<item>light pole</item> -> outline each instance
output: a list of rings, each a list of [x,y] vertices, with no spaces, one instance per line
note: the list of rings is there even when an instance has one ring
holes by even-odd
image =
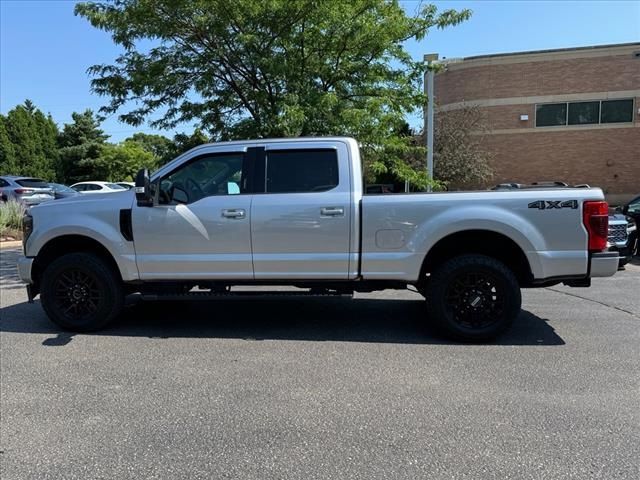
[[[424,119],[425,124],[424,129],[426,138],[427,156],[427,172],[429,179],[433,179],[433,155],[434,133],[434,72],[431,63],[439,58],[438,53],[424,54],[424,61],[427,62],[427,68],[424,77],[424,87],[427,98],[427,104]],[[427,191],[431,193],[431,183],[427,187]]]

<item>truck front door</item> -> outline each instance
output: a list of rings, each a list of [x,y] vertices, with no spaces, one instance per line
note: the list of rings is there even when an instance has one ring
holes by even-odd
[[[246,193],[242,186],[246,169],[245,151],[228,152],[213,148],[207,153],[201,153],[185,160],[153,182],[156,199],[152,207],[133,206],[132,221],[136,260],[141,279],[146,280],[234,279],[253,279],[253,274],[250,229],[251,203],[252,195]]]

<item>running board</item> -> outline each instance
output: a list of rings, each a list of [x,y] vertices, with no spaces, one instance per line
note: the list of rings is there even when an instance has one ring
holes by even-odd
[[[141,293],[140,299],[146,301],[185,301],[208,300],[215,300],[225,298],[262,298],[285,297],[336,297],[349,298],[353,297],[353,292],[321,291],[232,291],[220,292],[204,291],[200,292],[190,292],[179,294],[169,294]]]

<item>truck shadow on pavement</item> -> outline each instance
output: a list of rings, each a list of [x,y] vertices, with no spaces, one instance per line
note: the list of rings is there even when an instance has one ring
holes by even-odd
[[[249,341],[274,340],[320,341],[450,345],[457,344],[443,337],[427,320],[424,300],[406,300],[359,298],[352,299],[277,299],[230,299],[200,302],[154,302],[130,306],[104,330],[86,335],[141,337],[162,339],[173,338],[197,338],[242,339]],[[37,301],[33,305],[22,303],[3,308],[0,323],[0,331],[19,333],[51,334],[54,336],[43,341],[44,346],[63,346],[71,342],[76,334],[62,331],[49,321]],[[512,329],[489,345],[565,345],[564,341],[544,319],[523,310]]]

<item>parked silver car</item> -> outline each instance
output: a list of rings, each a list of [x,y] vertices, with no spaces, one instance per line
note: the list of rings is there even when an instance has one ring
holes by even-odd
[[[47,182],[41,179],[30,177],[4,175],[6,176],[0,176],[0,189],[2,192],[2,201],[8,201],[13,200],[28,206],[36,205],[54,199],[54,192]]]

